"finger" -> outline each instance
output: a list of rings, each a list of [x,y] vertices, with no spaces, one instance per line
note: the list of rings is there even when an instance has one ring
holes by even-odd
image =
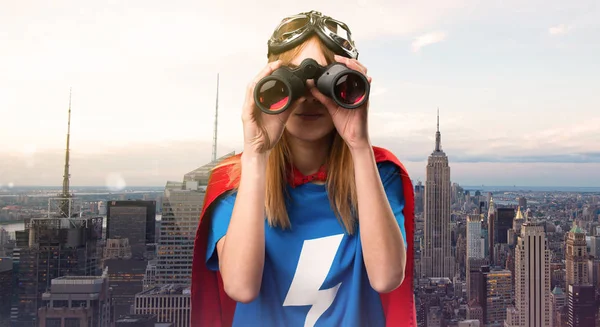
[[[362,72],[362,73],[366,75],[368,70],[367,69],[361,62],[356,59],[351,59],[347,58],[347,61],[350,66],[359,68],[358,70]]]
[[[266,65],[259,73],[255,78],[253,81],[254,84],[258,83],[261,79],[271,74],[272,72],[280,67],[282,62],[281,60],[276,60],[278,61],[271,62]]]
[[[327,108],[330,112],[335,111],[338,107],[338,105],[330,98],[321,93],[315,86],[309,88],[309,90],[313,96]]]
[[[276,60],[278,61],[271,62],[266,65],[255,77],[248,85],[247,88],[247,98],[251,99],[253,103],[254,99],[253,94],[256,84],[263,78],[271,74],[277,69],[281,66],[281,60]]]
[[[357,61],[355,60],[349,60],[349,62],[347,65],[347,67],[360,72],[364,75],[366,76],[367,74],[367,68],[365,67]]]
[[[312,95],[320,102],[327,107],[337,108],[337,105],[334,100],[320,92],[316,86],[314,80],[308,80],[306,83],[307,86]]]
[[[276,60],[278,61],[271,62],[266,65],[252,81],[248,84],[247,88],[246,99],[246,103],[244,107],[243,117],[248,117],[254,113],[256,107],[254,99],[254,90],[257,83],[263,78],[273,73],[276,69],[280,68],[282,64],[282,60]]]
[[[334,55],[334,59],[338,62],[343,64],[347,66],[349,65],[349,58],[342,56],[338,55]]]
[[[348,68],[356,70],[360,72],[365,75],[367,74],[367,68],[357,60],[337,55],[335,55],[335,60],[346,65]]]
[[[357,60],[353,59],[351,59],[337,55],[335,55],[336,59],[339,62],[344,64],[349,68],[360,72],[366,77],[369,84],[371,84],[372,80],[372,78],[366,75],[368,71],[367,68]]]

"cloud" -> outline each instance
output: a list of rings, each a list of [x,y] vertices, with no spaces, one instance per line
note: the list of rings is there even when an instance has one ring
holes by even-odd
[[[419,52],[421,48],[433,44],[438,43],[446,39],[447,33],[442,31],[436,31],[419,36],[412,41],[411,47],[413,52]]]
[[[549,121],[540,120],[536,122],[527,120],[513,121],[503,121],[498,117],[480,117],[476,124],[468,124],[471,114],[467,112],[441,111],[440,124],[443,150],[454,160],[469,162],[599,162],[600,146],[600,117],[588,117],[585,121],[574,119],[572,124],[563,120]],[[379,111],[376,105],[370,115],[370,127],[373,141],[397,146],[397,150],[406,158],[417,161],[425,160],[433,149],[435,142],[436,116],[435,109],[425,113],[423,110],[410,108],[396,111]],[[390,92],[395,92],[393,87]]]
[[[570,26],[565,24],[561,24],[556,26],[548,28],[548,33],[552,36],[558,36],[567,34],[571,29],[572,31],[572,26]]]
[[[374,97],[382,95],[388,92],[389,89],[384,87],[385,88],[378,88],[372,87],[370,93],[369,97]]]
[[[11,108],[10,123],[0,128],[0,148],[21,148],[12,138],[36,145],[39,150],[63,143],[69,86],[73,86],[73,143],[80,142],[82,147],[94,142],[115,143],[126,141],[139,142],[169,139],[211,138],[216,73],[221,73],[219,117],[233,117],[231,125],[220,118],[220,130],[239,130],[239,117],[246,84],[253,79],[266,62],[266,40],[280,20],[287,15],[315,9],[349,24],[359,48],[377,39],[408,36],[423,30],[429,30],[441,19],[464,15],[461,9],[474,0],[452,0],[440,4],[435,1],[424,1],[417,4],[382,0],[367,1],[351,0],[343,5],[313,0],[284,3],[274,0],[266,0],[258,6],[238,0],[232,2],[177,0],[173,3],[133,0],[125,6],[117,2],[102,4],[89,0],[65,0],[55,5],[15,2],[5,10],[0,10],[0,19],[8,28],[4,30],[3,59],[0,63],[0,108]],[[375,97],[383,98],[382,91],[374,90]],[[169,133],[154,133],[167,128]]]

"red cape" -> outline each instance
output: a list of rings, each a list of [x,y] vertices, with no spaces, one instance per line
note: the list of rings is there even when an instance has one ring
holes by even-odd
[[[236,302],[227,296],[223,288],[223,284],[220,273],[209,270],[205,263],[207,247],[207,240],[210,223],[209,216],[204,217],[207,209],[219,196],[232,189],[229,182],[228,167],[221,167],[214,170],[210,176],[194,244],[191,291],[191,327],[228,327],[232,325]],[[414,258],[414,192],[411,180],[405,168],[395,156],[387,150],[377,147],[373,147],[377,163],[387,161],[392,162],[400,168],[405,202],[405,207],[403,211],[405,219],[405,229],[408,247],[404,281],[397,289],[389,293],[381,294],[381,298],[387,327],[413,327],[417,326],[413,284]]]

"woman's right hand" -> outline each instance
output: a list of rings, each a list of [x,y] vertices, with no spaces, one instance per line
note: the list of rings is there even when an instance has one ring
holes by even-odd
[[[242,118],[244,134],[244,152],[250,151],[257,154],[267,154],[274,147],[281,137],[288,118],[293,110],[291,108],[279,114],[271,115],[263,113],[256,105],[254,99],[254,90],[257,83],[263,78],[269,75],[281,66],[281,61],[275,61],[267,64],[262,70],[248,86],[245,100],[242,112]]]

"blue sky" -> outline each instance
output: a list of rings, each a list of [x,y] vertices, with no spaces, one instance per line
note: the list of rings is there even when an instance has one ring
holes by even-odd
[[[600,4],[596,1],[403,1],[333,1],[324,6],[316,0],[290,4],[268,0],[252,6],[239,0],[208,3],[193,1],[153,1],[106,2],[90,1],[21,1],[2,5],[0,12],[0,37],[3,41],[0,57],[0,110],[6,119],[0,130],[0,185],[57,185],[61,182],[69,87],[73,86],[72,149],[72,184],[77,185],[108,185],[117,181],[130,185],[162,185],[168,180],[180,180],[183,174],[210,160],[217,71],[221,75],[220,102],[219,155],[241,148],[240,110],[246,84],[266,62],[266,39],[283,16],[314,9],[349,23],[360,51],[360,59],[368,68],[374,82],[370,113],[372,143],[389,148],[405,163],[413,178],[423,180],[426,156],[433,150],[436,110],[439,106],[443,147],[451,159],[452,180],[462,184],[600,186],[600,56]]]

